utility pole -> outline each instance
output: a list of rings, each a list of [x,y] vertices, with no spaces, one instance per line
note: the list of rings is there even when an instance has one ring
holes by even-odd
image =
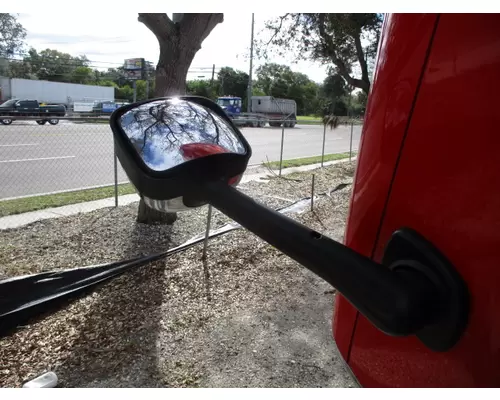
[[[253,61],[253,57],[254,35],[254,13],[252,13],[251,37],[250,52],[250,59],[249,80],[248,84],[247,103],[247,112],[249,113],[251,112],[251,108],[252,86],[252,79]]]
[[[215,64],[213,64],[212,73],[212,75],[210,85],[211,94],[214,94],[212,95],[217,96],[216,92],[215,94],[214,84],[215,68]]]

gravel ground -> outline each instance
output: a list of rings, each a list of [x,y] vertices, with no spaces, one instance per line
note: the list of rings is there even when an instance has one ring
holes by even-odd
[[[332,287],[251,233],[241,229],[210,241],[207,262],[200,261],[202,244],[124,275],[101,287],[91,295],[77,300],[62,310],[33,322],[0,341],[0,387],[15,387],[48,370],[56,371],[61,387],[352,387],[356,385],[344,367],[331,337],[331,321],[335,292]],[[135,222],[137,203],[129,206],[37,222],[26,227],[0,232],[0,279],[5,277],[112,261],[162,250],[175,246],[205,229],[207,206],[182,214],[173,226],[143,226]],[[337,240],[342,241],[351,185],[316,201],[314,214],[308,210],[292,218]],[[272,179],[267,183],[250,182],[242,185],[241,190],[273,208],[282,207],[310,194],[311,172],[289,175],[284,179]],[[353,166],[347,162],[315,171],[316,193],[324,192],[342,183],[352,183]],[[220,227],[230,220],[214,209],[212,227]]]

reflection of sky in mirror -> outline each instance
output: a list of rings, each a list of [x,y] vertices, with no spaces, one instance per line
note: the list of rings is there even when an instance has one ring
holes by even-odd
[[[180,145],[194,143],[217,144],[234,153],[245,154],[245,149],[230,126],[221,118],[210,110],[195,103],[177,99],[161,100],[141,105],[125,113],[121,118],[121,126],[133,145],[144,161],[152,170],[163,171],[185,162],[180,151]]]

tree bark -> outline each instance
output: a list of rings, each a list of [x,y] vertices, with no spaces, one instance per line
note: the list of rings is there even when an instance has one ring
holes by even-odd
[[[160,97],[172,96],[185,94],[186,90],[186,81],[187,73],[196,52],[177,43],[166,41],[160,44],[160,56],[156,71],[155,96]]]
[[[138,20],[146,25],[157,38],[160,46],[160,53],[155,76],[155,97],[166,97],[186,94],[186,81],[188,70],[197,52],[201,47],[202,42],[219,23],[223,22],[223,14],[173,14],[173,22],[166,14],[140,13]],[[166,213],[154,210],[147,206],[141,197],[137,218],[138,222],[147,224],[158,223],[173,224],[177,218],[176,213]]]

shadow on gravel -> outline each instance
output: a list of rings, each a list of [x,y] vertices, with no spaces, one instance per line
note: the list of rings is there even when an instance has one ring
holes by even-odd
[[[314,277],[305,277],[303,284],[304,295],[293,298],[286,296],[281,302],[279,298],[271,300],[265,308],[260,308],[243,310],[227,319],[222,324],[212,325],[204,342],[213,344],[204,350],[205,358],[209,362],[199,386],[209,387],[354,387],[355,385],[337,353],[331,335],[332,293],[325,289],[330,288]]]
[[[165,261],[160,260],[119,277],[96,292],[93,296],[98,296],[86,318],[84,326],[79,327],[79,335],[71,351],[57,371],[61,387],[158,387],[161,381],[158,376],[156,342],[161,318],[159,314],[165,288]],[[151,244],[151,228],[145,225],[135,223],[128,249],[124,253],[124,258],[149,254],[155,251],[165,250],[172,246],[170,238],[173,226],[164,226],[154,231],[163,238]]]

